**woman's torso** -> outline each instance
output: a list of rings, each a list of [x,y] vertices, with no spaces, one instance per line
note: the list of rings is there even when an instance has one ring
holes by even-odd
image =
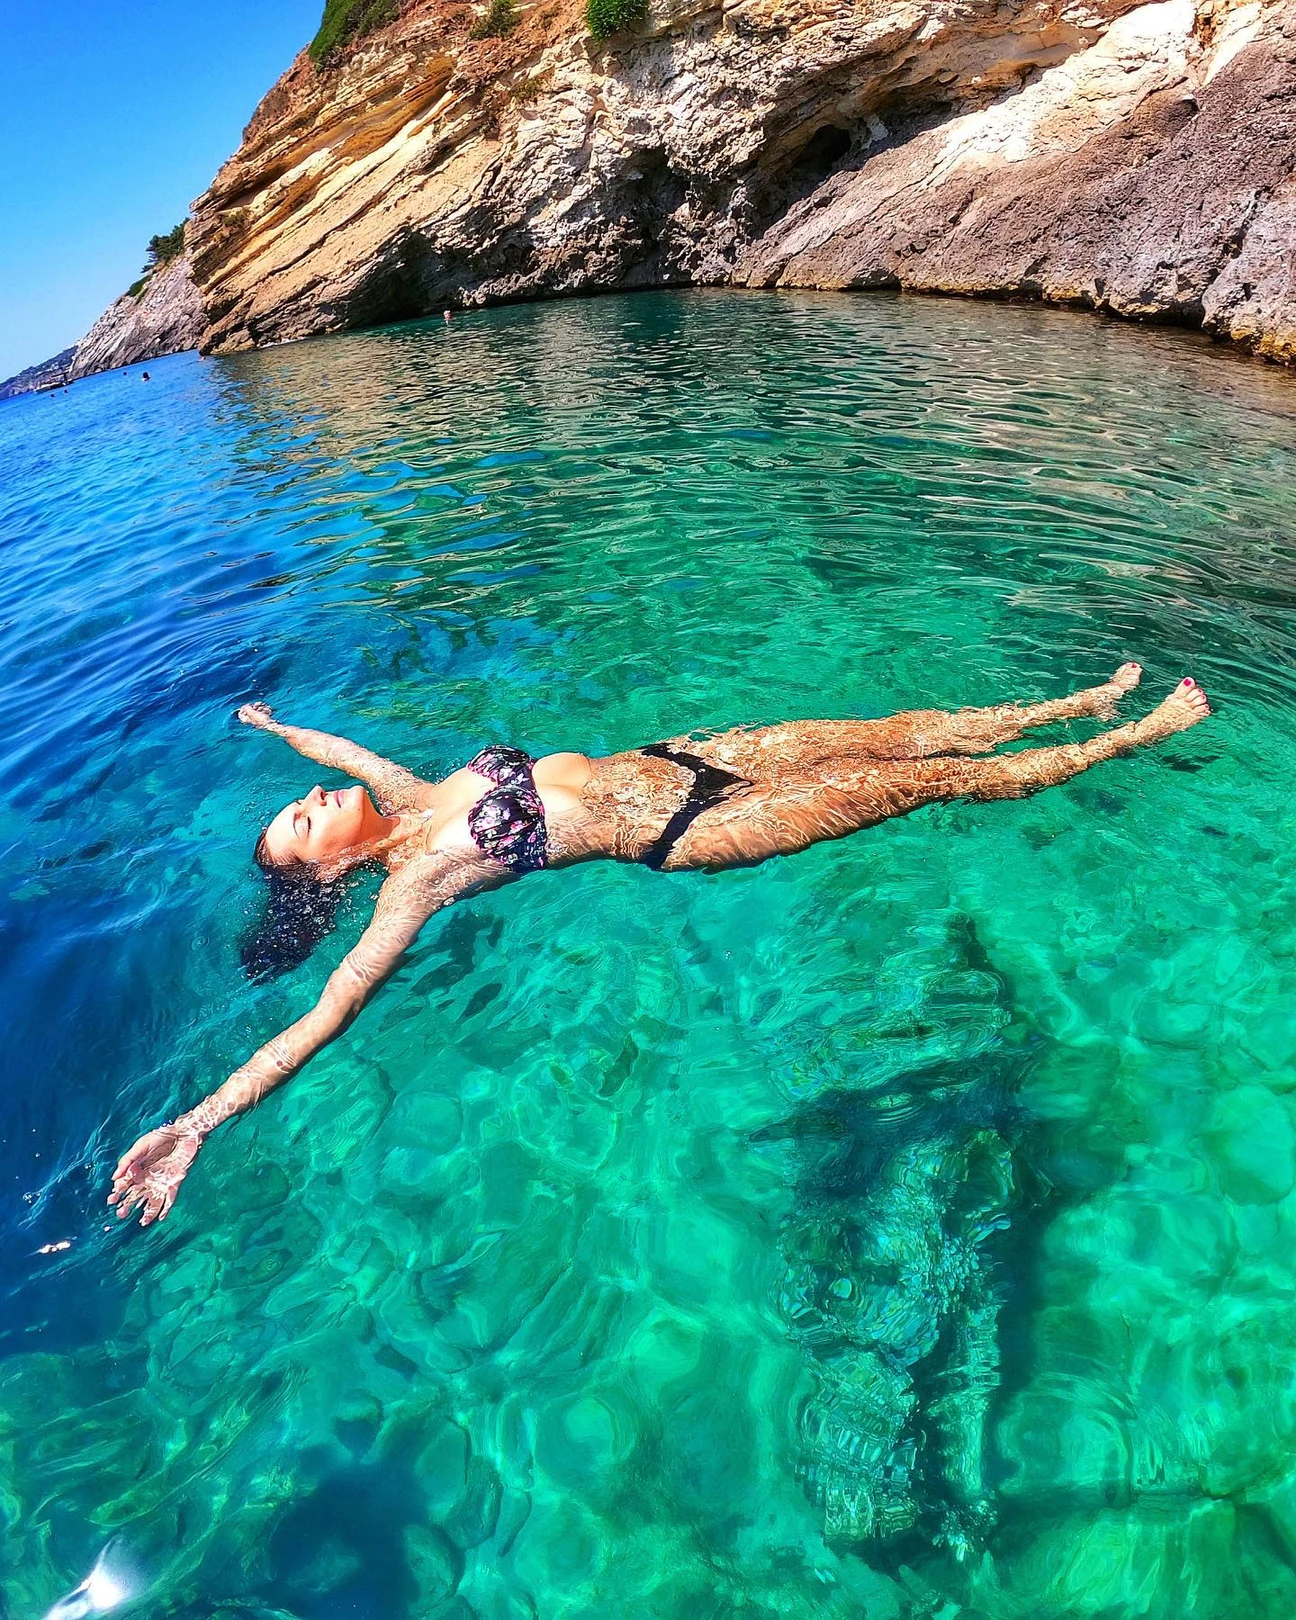
[[[600,758],[568,751],[546,755],[534,760],[532,777],[543,808],[548,847],[547,865],[557,867],[597,858],[639,861],[687,795],[691,774],[675,763],[634,750]],[[439,782],[419,784],[417,809],[424,819],[402,849],[403,857],[474,846],[468,814],[495,784],[466,765]]]

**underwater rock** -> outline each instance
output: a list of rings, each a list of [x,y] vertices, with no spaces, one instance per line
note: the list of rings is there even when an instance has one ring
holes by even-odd
[[[499,1519],[503,1496],[502,1482],[493,1466],[483,1458],[473,1457],[469,1462],[464,1491],[456,1506],[446,1518],[443,1527],[458,1547],[467,1550],[487,1542],[495,1532]]]
[[[831,1367],[807,1416],[805,1434],[809,1456],[804,1475],[824,1513],[826,1534],[831,1538],[883,1540],[912,1527],[919,1516],[915,1488],[917,1442],[911,1428],[916,1399],[912,1382],[904,1370],[876,1351],[863,1351]]]
[[[511,1558],[522,1584],[532,1592],[579,1590],[585,1583],[596,1581],[604,1572],[612,1548],[598,1519],[584,1508],[576,1496],[564,1496],[554,1499],[537,1499],[526,1523],[519,1534]],[[537,1616],[541,1611],[534,1604],[522,1612]]]
[[[953,1118],[940,1107],[916,1112],[912,1125],[921,1138],[898,1149],[858,1197],[805,1224],[788,1242],[794,1256],[782,1305],[792,1331],[817,1360],[822,1384],[805,1417],[806,1481],[823,1510],[829,1539],[887,1540],[920,1524],[931,1538],[961,1554],[977,1542],[992,1514],[983,1465],[983,1437],[989,1401],[998,1383],[997,1296],[989,1242],[1015,1197],[1010,1148],[995,1131]]]
[[[414,1465],[414,1472],[419,1484],[421,1497],[426,1503],[429,1511],[440,1523],[457,1510],[466,1487],[471,1452],[469,1437],[460,1425],[447,1421],[423,1446]]]
[[[1029,1613],[1041,1620],[1106,1620],[1110,1616],[1138,1615],[1143,1620],[1184,1620],[1185,1616],[1256,1612],[1238,1604],[1236,1553],[1237,1514],[1231,1502],[1200,1501],[1190,1505],[1172,1498],[1125,1509],[1041,1521],[1038,1542],[1014,1562],[1011,1592],[1023,1606],[1010,1612]]]
[[[457,1548],[441,1531],[430,1525],[411,1525],[406,1528],[404,1536],[405,1555],[418,1595],[414,1608],[419,1614],[433,1610],[455,1594],[462,1572],[462,1560]]]
[[[797,1210],[783,1234],[787,1265],[779,1308],[815,1372],[819,1388],[802,1412],[803,1474],[831,1542],[891,1542],[911,1531],[963,1558],[979,1544],[994,1515],[984,1458],[989,1407],[999,1383],[998,1319],[1001,1301],[994,1242],[1020,1199],[1009,1136],[1016,1117],[1009,1099],[1015,1061],[1006,1049],[965,1056],[967,1029],[1006,1026],[1005,990],[967,919],[956,920],[944,937],[905,953],[911,1019],[928,1032],[927,1065],[887,1074],[873,1064],[857,1089],[834,1089],[804,1103],[787,1123],[762,1130],[757,1140],[792,1140],[797,1155]],[[900,1041],[896,1052],[912,1060],[914,1044]]]

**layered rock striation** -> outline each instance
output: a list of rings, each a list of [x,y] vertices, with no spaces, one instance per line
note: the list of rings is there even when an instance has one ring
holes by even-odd
[[[1264,33],[1255,14],[1231,14],[1221,35],[1203,37],[1190,0],[1142,7],[1115,22],[1099,43],[987,109],[958,116],[826,181],[751,248],[741,267],[748,283],[848,288],[884,286],[970,294],[1031,294],[1135,318],[1199,325],[1279,359],[1296,355],[1296,310],[1291,285],[1296,224],[1296,47],[1277,29]]]
[[[1296,46],[1285,7],[1256,0],[1005,0],[654,0],[647,23],[601,47],[589,38],[573,0],[532,4],[508,39],[472,41],[473,6],[417,0],[393,23],[320,70],[303,53],[258,109],[239,148],[195,207],[188,238],[209,325],[202,346],[222,351],[467,304],[612,288],[699,283],[915,290],[1060,299],[1136,318],[1199,325],[1277,359],[1296,355],[1291,281],[1296,159]]]

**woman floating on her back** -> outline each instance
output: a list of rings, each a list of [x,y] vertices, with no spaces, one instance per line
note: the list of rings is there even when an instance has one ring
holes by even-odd
[[[245,964],[256,974],[278,971],[303,959],[328,922],[330,891],[351,869],[374,861],[388,869],[371,922],[304,1017],[266,1044],[193,1110],[141,1138],[119,1161],[108,1200],[122,1217],[139,1206],[142,1226],[165,1217],[206,1136],[225,1120],[256,1105],[348,1026],[395,968],[430,916],[453,902],[535,871],[601,858],[640,863],[661,871],[724,870],[794,853],[940,801],[1018,798],[1067,780],[1097,764],[1191,727],[1211,713],[1205,695],[1188,677],[1143,720],[1101,733],[1089,741],[978,759],[1032,727],[1083,717],[1113,718],[1116,703],[1140,682],[1141,668],[1127,662],[1103,685],[1040,705],[903,713],[878,721],[808,721],[731,731],[699,741],[684,737],[603,758],[560,752],[535,760],[513,747],[491,746],[441,782],[429,782],[343,738],[279,723],[262,703],[240,708],[240,720],[281,737],[306,757],[367,783],[326,793],[319,785],[283,809],[262,833],[255,853],[272,886],[267,926]]]

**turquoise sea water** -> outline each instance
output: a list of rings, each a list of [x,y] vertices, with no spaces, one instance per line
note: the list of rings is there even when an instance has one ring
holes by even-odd
[[[1296,879],[1289,786],[1296,761],[1296,381],[1188,340],[1039,310],[869,298],[698,293],[511,308],[208,362],[185,356],[0,408],[4,1076],[0,1139],[0,1617],[40,1617],[112,1539],[142,1615],[216,1620],[581,1620],[727,1617],[1286,1620],[1296,1606],[1296,1013]],[[1148,668],[1135,713],[1191,670],[1216,702],[1209,725],[1027,802],[941,808],[750,872],[669,877],[605,864],[540,876],[447,914],[364,1018],[285,1092],[211,1141],[164,1228],[111,1230],[102,1203],[112,1162],[139,1131],[194,1100],[308,1003],[362,922],[370,884],[308,967],[268,987],[240,980],[236,944],[259,899],[249,851],[259,825],[320,772],[228,717],[249,696],[439,774],[489,741],[606,752],[695,726],[1039,698],[1098,681],[1127,656]]]

